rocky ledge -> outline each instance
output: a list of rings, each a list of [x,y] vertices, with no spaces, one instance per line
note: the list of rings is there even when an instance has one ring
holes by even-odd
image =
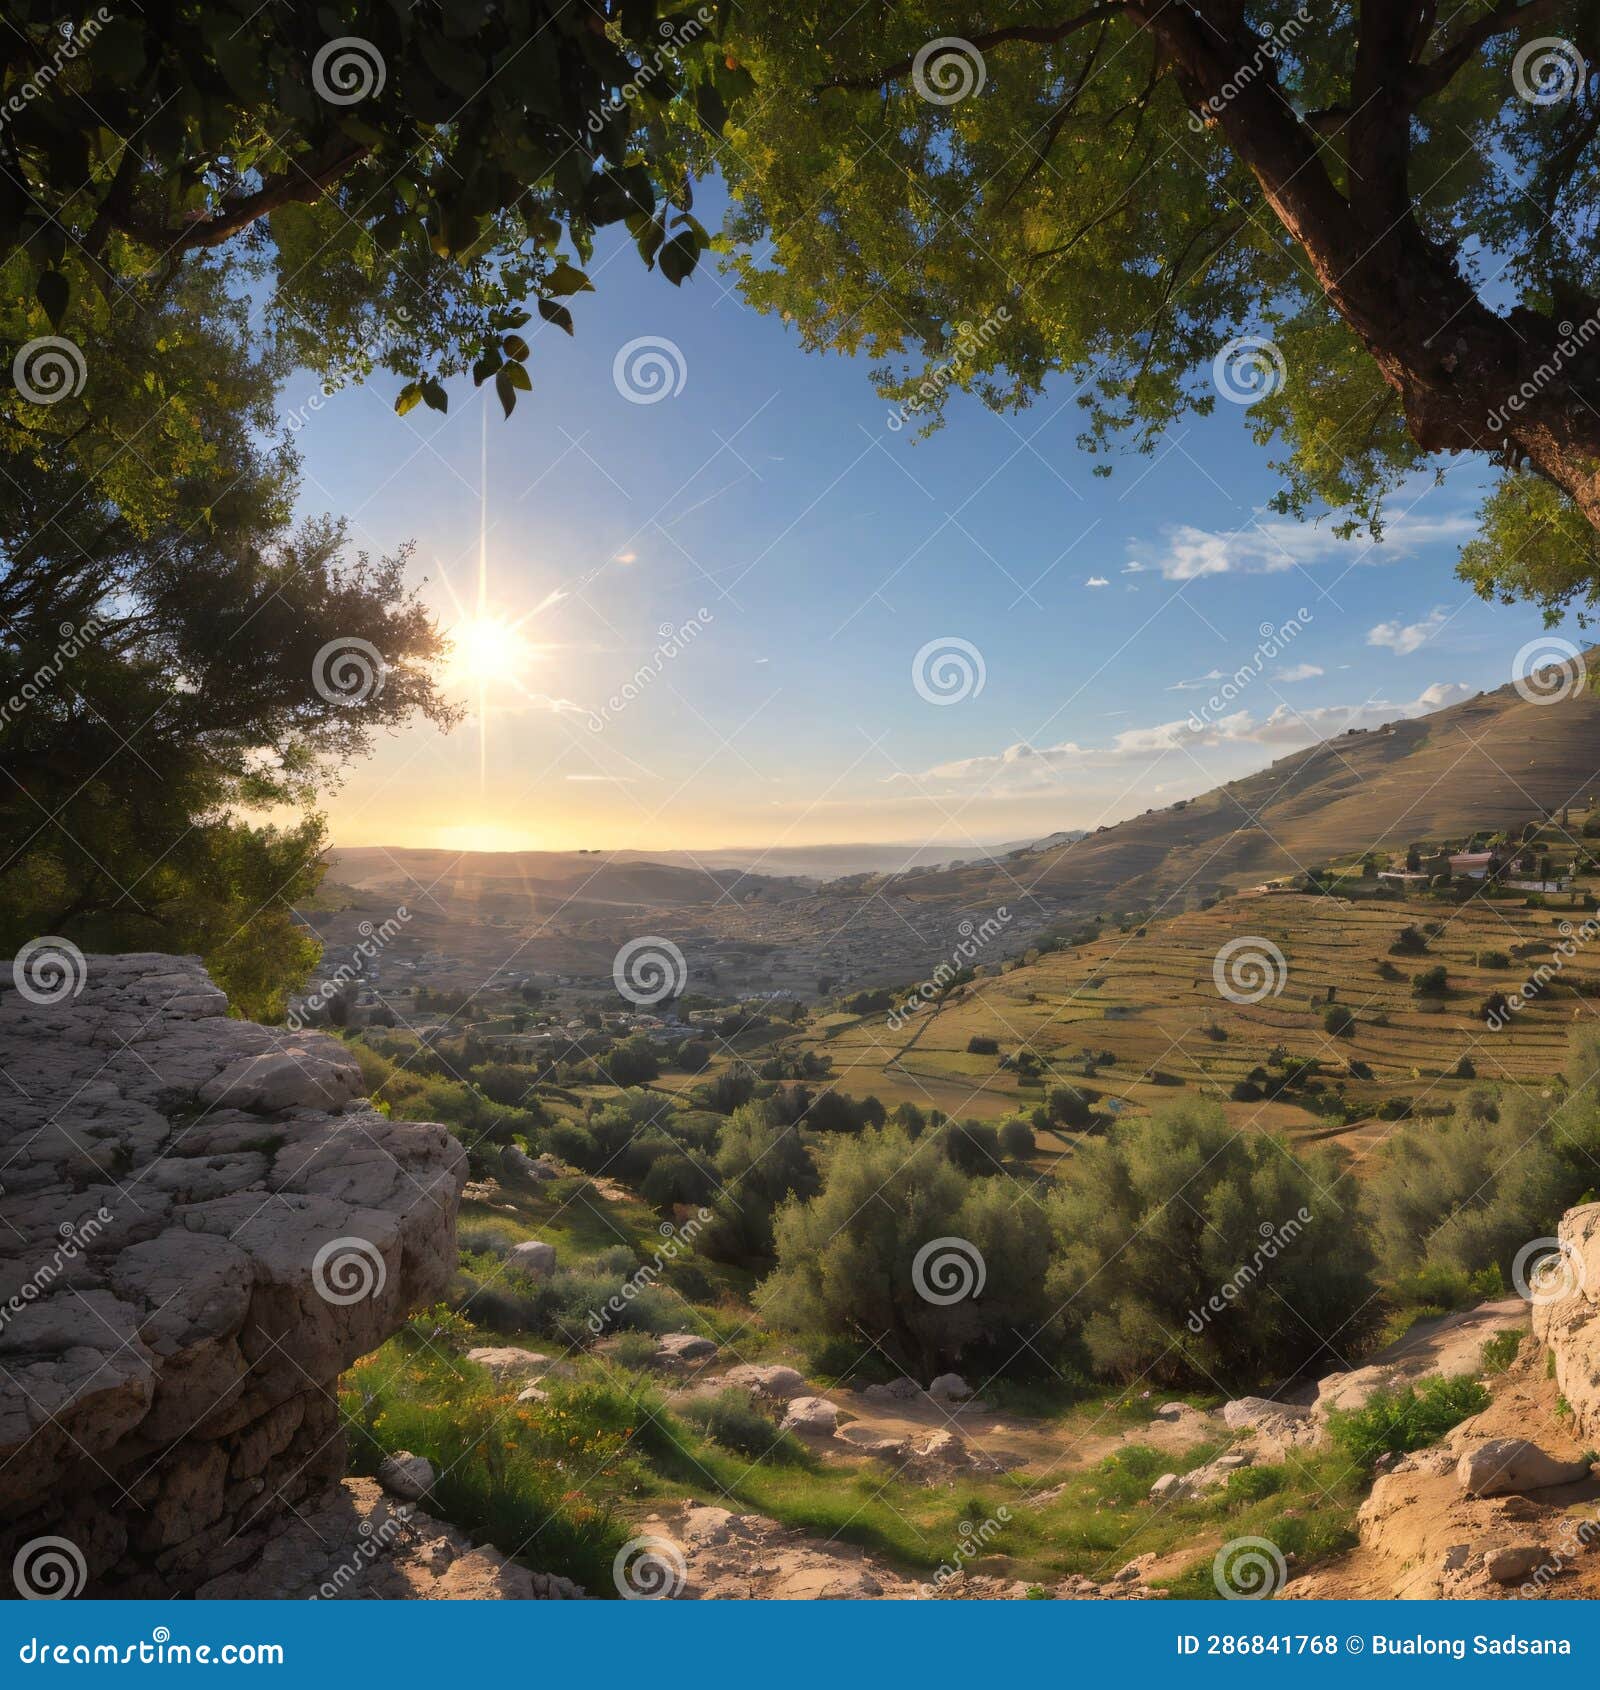
[[[443,1293],[454,1262],[454,1218],[465,1171],[464,1151],[442,1126],[390,1121],[360,1098],[361,1071],[337,1040],[228,1019],[226,1001],[196,959],[144,954],[87,957],[77,991],[51,1001],[0,976],[0,983],[0,1415],[0,1593],[29,1578],[30,1551],[50,1539],[41,1561],[85,1595],[159,1596],[189,1592],[258,1558],[291,1508],[328,1497],[345,1469],[334,1390],[341,1371],[396,1330],[410,1309]]]
[[[1574,1426],[1589,1439],[1600,1438],[1600,1204],[1589,1204],[1567,1211],[1558,1226],[1558,1252],[1548,1255],[1535,1271],[1532,1286],[1534,1332],[1552,1353],[1555,1379],[1570,1408]]]

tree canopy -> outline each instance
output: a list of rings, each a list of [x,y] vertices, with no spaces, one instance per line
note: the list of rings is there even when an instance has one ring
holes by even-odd
[[[651,0],[595,0],[578,7],[547,0],[448,0],[426,7],[242,0],[122,9],[15,0],[0,52],[0,259],[20,256],[23,288],[57,332],[73,338],[88,294],[112,297],[128,280],[172,275],[196,256],[226,248],[235,267],[256,265],[259,319],[305,363],[358,378],[381,366],[405,376],[398,407],[447,405],[442,377],[470,368],[479,382],[493,378],[506,410],[529,385],[526,300],[545,323],[572,332],[568,298],[590,286],[581,269],[598,228],[625,221],[643,259],[676,284],[691,272],[708,237],[695,217],[678,134],[684,124],[716,127],[749,80],[715,44],[726,0],[668,11]]]
[[[1070,376],[1088,450],[1127,440],[1148,451],[1175,418],[1229,401],[1247,405],[1255,434],[1277,444],[1284,512],[1335,506],[1348,530],[1381,528],[1385,497],[1441,453],[1484,453],[1505,470],[1464,571],[1484,596],[1532,597],[1551,612],[1600,599],[1600,300],[1594,292],[1600,116],[1600,16],[1583,0],[1377,0],[1296,8],[1292,0],[1078,0],[1066,5],[860,7],[837,0],[798,11],[775,0],[747,0],[727,36],[759,92],[738,107],[719,158],[736,200],[728,230],[746,298],[793,321],[806,345],[871,354],[880,390],[904,423],[935,425],[952,388],[972,389],[998,409],[1028,405],[1055,371]]]

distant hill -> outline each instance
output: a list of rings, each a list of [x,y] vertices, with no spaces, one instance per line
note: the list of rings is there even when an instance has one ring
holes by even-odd
[[[1329,857],[1523,824],[1540,813],[1586,802],[1600,786],[1600,699],[1586,690],[1559,702],[1529,704],[1510,684],[1426,716],[1348,733],[1278,760],[1259,773],[1047,850],[1019,878],[1041,892],[1081,897],[1091,906],[1167,899],[1176,903],[1323,864]],[[1015,896],[1015,883],[978,864],[919,878],[918,895],[959,898],[973,908]],[[1599,651],[1588,655],[1593,673]]]

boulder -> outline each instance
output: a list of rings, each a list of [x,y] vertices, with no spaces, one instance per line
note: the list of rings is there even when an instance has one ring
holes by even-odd
[[[661,1336],[653,1360],[659,1365],[701,1362],[717,1354],[717,1345],[711,1340],[701,1335],[692,1333],[672,1333]]]
[[[1497,1583],[1507,1584],[1520,1582],[1548,1560],[1548,1551],[1537,1543],[1502,1547],[1491,1550],[1484,1555],[1482,1564],[1486,1574]]]
[[[1589,1476],[1589,1463],[1585,1460],[1563,1460],[1552,1456],[1528,1440],[1504,1438],[1485,1441],[1464,1452],[1457,1463],[1457,1481],[1466,1494],[1474,1497],[1522,1493],[1571,1483]]]
[[[928,1388],[928,1395],[936,1400],[943,1401],[960,1401],[970,1398],[973,1394],[972,1389],[960,1375],[953,1373],[946,1373],[934,1378]]]
[[[1600,1204],[1592,1203],[1567,1211],[1557,1226],[1557,1235],[1565,1261],[1532,1288],[1537,1299],[1532,1306],[1533,1332],[1552,1354],[1557,1386],[1570,1405],[1577,1432],[1591,1443],[1600,1442]]]
[[[947,1429],[936,1433],[925,1443],[919,1447],[917,1453],[923,1460],[936,1465],[951,1467],[965,1467],[973,1465],[974,1458],[966,1442],[959,1434]]]
[[[523,1380],[564,1379],[576,1377],[576,1369],[570,1364],[540,1353],[514,1347],[484,1346],[467,1351],[466,1359],[486,1369],[496,1385],[503,1386]]]
[[[379,1484],[388,1492],[404,1501],[418,1501],[425,1495],[434,1482],[436,1474],[429,1460],[407,1451],[397,1451],[385,1458],[379,1465],[376,1476]]]
[[[903,1376],[889,1383],[875,1383],[867,1386],[862,1393],[869,1400],[886,1403],[908,1401],[921,1395],[921,1390],[914,1380]]]
[[[1175,1500],[1182,1496],[1185,1490],[1184,1479],[1175,1473],[1167,1473],[1160,1476],[1153,1484],[1149,1493],[1152,1500],[1159,1501]]]
[[[529,1278],[544,1279],[555,1271],[557,1264],[557,1250],[552,1243],[534,1240],[527,1240],[515,1244],[507,1254],[506,1263],[509,1268]]]
[[[776,1401],[785,1401],[806,1393],[806,1383],[803,1376],[793,1368],[780,1365],[742,1364],[731,1369],[722,1381],[724,1386],[737,1388]]]
[[[826,1398],[812,1396],[801,1396],[790,1401],[782,1423],[782,1429],[787,1431],[831,1435],[837,1430],[840,1410]]]

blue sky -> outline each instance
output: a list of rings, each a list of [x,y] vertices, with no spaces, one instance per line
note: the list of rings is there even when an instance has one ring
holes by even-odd
[[[335,841],[491,848],[658,848],[861,840],[988,842],[1113,821],[1249,771],[1326,731],[1414,712],[1509,680],[1514,653],[1541,628],[1535,611],[1482,605],[1452,573],[1485,479],[1483,465],[1462,462],[1395,501],[1389,541],[1366,549],[1264,513],[1277,481],[1234,404],[1173,430],[1152,458],[1123,457],[1103,480],[1074,443],[1080,415],[1063,378],[1029,411],[1001,417],[958,395],[933,439],[891,430],[862,361],[804,353],[782,321],[753,313],[711,265],[676,290],[613,242],[589,266],[597,291],[576,301],[577,336],[542,327],[534,340],[533,387],[508,423],[489,399],[489,621],[520,627],[510,651],[468,628],[477,673],[452,677],[473,718],[446,738],[423,726],[385,740],[327,802]],[[455,382],[450,415],[392,415],[393,377],[336,395],[303,426],[304,508],[347,514],[357,544],[378,552],[416,541],[415,574],[447,623],[475,610],[483,393]],[[639,339],[663,342],[669,397],[630,403],[613,378],[619,349]],[[966,697],[933,704],[913,682],[918,652],[948,640],[965,642],[946,678]],[[1242,664],[1261,674],[1189,735],[1154,731],[1182,721]],[[1259,659],[1260,635],[1310,612],[1281,658]],[[659,657],[663,634],[698,625],[676,654]],[[648,675],[616,709],[606,705],[642,667]]]

